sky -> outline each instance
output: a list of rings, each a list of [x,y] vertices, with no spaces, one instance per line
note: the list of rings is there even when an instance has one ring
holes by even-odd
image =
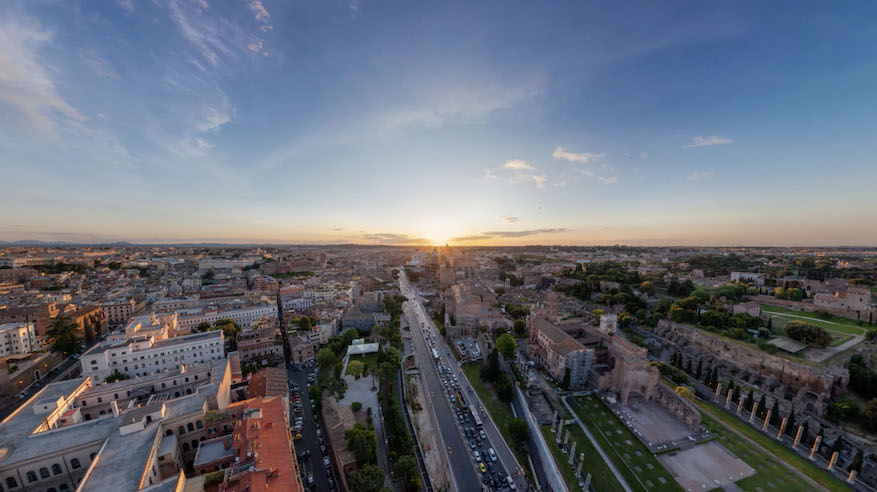
[[[830,2],[601,2],[289,0],[3,0],[0,11],[0,241],[29,240],[91,242],[229,242],[512,245],[530,244],[733,245],[877,245],[877,2],[854,2],[842,10]]]

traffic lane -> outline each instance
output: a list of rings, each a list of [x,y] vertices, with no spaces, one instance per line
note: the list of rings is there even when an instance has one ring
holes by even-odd
[[[423,379],[426,386],[441,436],[443,440],[450,465],[453,470],[453,476],[459,490],[465,490],[461,485],[470,484],[472,480],[481,480],[476,471],[475,471],[468,445],[464,440],[459,430],[457,417],[450,409],[448,401],[440,383],[435,365],[432,356],[424,356],[424,362],[421,366],[421,371],[427,375]],[[424,354],[432,354],[418,324],[415,328],[418,332],[415,336],[418,351]],[[438,399],[444,400],[445,404],[437,403]]]
[[[497,439],[497,433],[485,432],[487,439],[482,440],[483,446],[475,449],[479,452],[493,448],[497,455],[499,464],[494,466],[494,472],[480,473],[478,462],[474,457],[474,452],[464,434],[465,426],[475,427],[467,417],[466,424],[460,423],[447,393],[447,388],[440,383],[434,360],[429,364],[436,376],[435,381],[435,386],[448,406],[451,419],[454,429],[450,431],[455,432],[463,442],[463,446],[472,467],[476,469],[476,475],[480,481],[486,476],[497,478],[507,476],[509,469],[515,470],[507,464],[515,462],[502,458],[502,447],[495,446],[495,442],[504,442],[501,438]],[[450,362],[447,346],[443,347],[436,342],[440,356],[440,362],[454,371],[454,364]],[[456,372],[462,388],[464,383],[458,367]],[[427,351],[431,353],[428,343],[423,341]],[[484,413],[483,407],[479,410]],[[420,337],[425,337],[422,332]],[[436,340],[441,336],[435,336]],[[430,331],[435,330],[434,326]]]
[[[328,478],[322,470],[323,456],[321,452],[319,440],[316,435],[316,431],[318,423],[314,420],[311,408],[311,401],[308,394],[307,379],[311,369],[295,371],[288,367],[288,379],[299,386],[299,393],[303,408],[302,417],[303,415],[302,437],[293,443],[297,454],[305,450],[311,453],[310,460],[314,463],[319,463],[320,467],[313,468],[318,472],[314,473],[314,477],[316,490],[323,491],[329,491]],[[290,426],[295,421],[295,412],[290,412]],[[307,482],[307,474],[304,475],[303,482]],[[292,392],[290,388],[290,397]]]

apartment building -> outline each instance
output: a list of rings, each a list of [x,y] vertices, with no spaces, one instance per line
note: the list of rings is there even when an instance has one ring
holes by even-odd
[[[236,322],[243,330],[251,327],[265,317],[276,319],[278,316],[277,306],[273,304],[245,308],[229,309],[189,309],[180,311],[180,314],[178,322],[180,331],[187,332],[191,331],[204,321],[212,324],[221,319],[230,319]]]
[[[121,340],[108,340],[97,344],[81,356],[82,375],[99,382],[115,371],[133,378],[141,377],[176,369],[180,364],[187,365],[225,358],[224,336],[221,329],[157,341],[154,337],[140,337]]]
[[[260,361],[264,359],[283,359],[283,347],[279,340],[279,336],[274,328],[256,328],[244,330],[239,333],[236,338],[239,356],[242,363],[246,363],[254,361]]]
[[[25,354],[33,352],[36,347],[36,332],[34,323],[20,323],[9,323],[0,325],[0,357],[17,354]]]
[[[106,315],[107,321],[110,325],[122,324],[126,323],[130,318],[136,314],[135,312],[137,304],[135,300],[131,299],[124,299],[100,304],[100,306]]]
[[[313,360],[315,355],[315,346],[307,337],[302,335],[302,336],[289,337],[290,358],[294,364],[301,364]]]

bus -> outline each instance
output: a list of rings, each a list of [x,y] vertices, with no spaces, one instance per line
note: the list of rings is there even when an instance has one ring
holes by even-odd
[[[436,349],[434,348],[433,347],[432,351],[435,361],[438,362],[440,358],[438,353]]]
[[[475,406],[476,405],[470,405],[469,408],[470,412],[475,423],[477,428],[481,429],[483,427],[483,423],[479,415]]]

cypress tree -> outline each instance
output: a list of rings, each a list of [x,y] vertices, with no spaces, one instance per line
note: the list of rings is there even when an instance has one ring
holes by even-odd
[[[685,372],[690,375],[692,374],[692,361],[690,357],[687,362]]]
[[[796,426],[796,417],[794,407],[793,407],[788,417],[786,427],[784,433],[790,436],[794,436],[797,431]]]
[[[803,424],[803,428],[800,442],[804,443],[804,444],[809,446],[810,444],[809,431],[809,420],[805,420]]]
[[[769,317],[767,325],[767,329],[771,331],[772,331],[772,317]]]
[[[857,473],[860,472],[863,460],[863,450],[859,449],[853,459],[848,469],[850,471],[855,470]]]
[[[718,368],[714,367],[712,372],[712,376],[710,381],[711,385],[711,388],[716,389],[717,387],[719,374],[718,376]]]
[[[758,403],[757,409],[756,413],[758,417],[763,419],[765,417],[766,411],[766,399],[765,395],[762,395]]]
[[[735,388],[733,381],[729,381],[727,391],[725,391],[725,395],[727,396],[729,394],[733,394],[733,391]]]
[[[697,380],[701,380],[702,368],[702,359],[700,359],[697,365],[696,371],[694,375],[694,376]]]
[[[744,402],[744,406],[745,410],[751,412],[754,402],[754,395],[753,390],[750,390]]]
[[[779,400],[775,399],[771,412],[770,425],[778,428],[780,422],[779,411],[779,406],[778,401]]]
[[[737,402],[739,402],[741,394],[740,391],[740,387],[736,386],[733,393],[732,397],[732,401]]]
[[[843,445],[843,432],[837,436],[837,437],[831,447],[828,454],[829,460],[835,451],[839,453],[842,449]]]

